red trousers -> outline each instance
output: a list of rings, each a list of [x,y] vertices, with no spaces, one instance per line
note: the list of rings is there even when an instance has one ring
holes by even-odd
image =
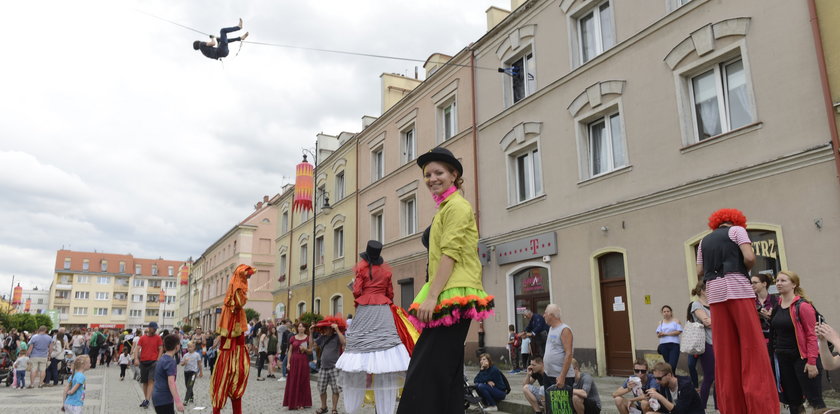
[[[769,361],[765,356],[766,343],[763,337],[755,307],[754,299],[732,299],[723,302],[711,304],[712,327],[715,363],[715,376],[718,407],[721,414],[768,414],[781,412],[774,378]]]

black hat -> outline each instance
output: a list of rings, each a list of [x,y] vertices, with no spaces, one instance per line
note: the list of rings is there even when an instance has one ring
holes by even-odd
[[[383,264],[384,260],[380,255],[382,249],[382,245],[380,242],[373,240],[369,240],[365,252],[360,253],[360,257],[372,265],[379,265]]]
[[[463,168],[461,164],[449,150],[441,147],[435,147],[428,152],[418,157],[417,162],[418,166],[422,169],[430,162],[435,161],[441,161],[451,165],[458,171],[458,177],[463,177]]]

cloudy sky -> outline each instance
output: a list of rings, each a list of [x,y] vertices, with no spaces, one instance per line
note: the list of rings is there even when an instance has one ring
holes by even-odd
[[[362,115],[380,115],[379,75],[384,71],[412,76],[418,63],[351,56],[249,44],[222,63],[202,57],[190,44],[204,36],[145,14],[152,14],[207,33],[216,33],[221,26],[233,26],[241,16],[253,41],[424,59],[434,52],[454,54],[485,33],[485,10],[492,5],[509,8],[509,0],[433,0],[203,1],[79,1],[22,1],[3,4],[4,54],[0,68],[0,294],[8,294],[14,274],[24,288],[49,288],[57,250],[100,251],[179,260],[197,256],[252,210],[263,195],[274,195],[291,180],[303,147],[313,147],[316,133],[358,132]]]

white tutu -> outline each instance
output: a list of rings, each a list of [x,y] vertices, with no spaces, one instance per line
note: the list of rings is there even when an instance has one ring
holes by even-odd
[[[336,368],[344,372],[355,372],[373,374],[378,374],[396,372],[403,372],[407,370],[409,364],[410,358],[404,344],[400,344],[386,350],[362,353],[356,353],[344,352],[336,363]]]

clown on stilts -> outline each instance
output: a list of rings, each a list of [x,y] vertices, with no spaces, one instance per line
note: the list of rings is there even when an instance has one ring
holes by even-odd
[[[217,329],[219,336],[219,344],[218,355],[210,385],[211,400],[214,414],[218,414],[225,405],[228,397],[230,397],[234,414],[242,413],[241,400],[247,386],[250,367],[250,357],[246,349],[244,334],[247,329],[247,320],[244,309],[247,299],[248,279],[256,272],[251,266],[240,264],[235,270],[228,287],[222,306],[221,316]]]

